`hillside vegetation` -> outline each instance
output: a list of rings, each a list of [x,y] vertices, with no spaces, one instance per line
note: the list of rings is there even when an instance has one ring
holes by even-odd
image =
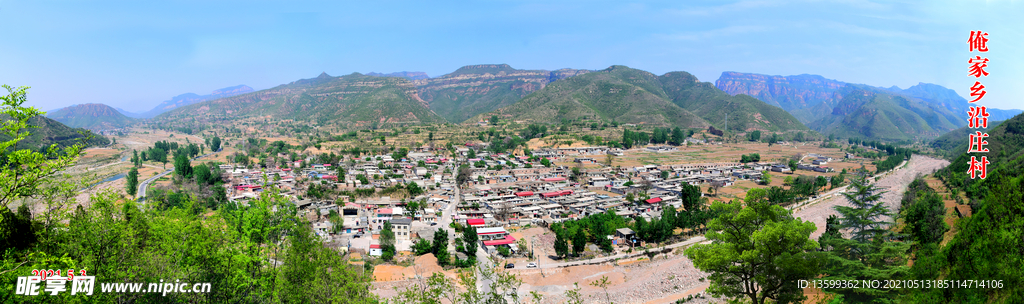
[[[847,138],[857,137],[884,140],[921,140],[934,138],[957,127],[959,122],[951,121],[953,113],[946,109],[932,107],[918,100],[886,92],[879,89],[857,85],[848,85],[840,91],[841,99],[830,114],[808,125],[823,134],[829,134]]]
[[[480,114],[513,104],[528,94],[543,88],[552,81],[586,73],[588,70],[563,69],[554,71],[538,70],[521,70],[515,69],[506,64],[465,66],[451,73],[434,78],[415,81],[421,97],[428,102],[431,109],[449,121],[458,123]]]
[[[39,151],[48,147],[53,144],[57,144],[59,148],[65,148],[80,142],[84,144],[85,147],[106,145],[110,143],[109,139],[103,136],[95,134],[88,130],[80,128],[72,128],[57,121],[43,116],[36,116],[29,119],[28,124],[34,127],[29,129],[30,134],[27,138],[17,143],[16,147],[11,148],[12,151],[22,149],[29,149],[35,151]],[[5,141],[10,140],[10,137],[4,134],[0,134],[0,141]],[[8,117],[0,113],[0,121],[8,121]]]
[[[231,119],[237,117],[256,117],[267,116],[278,119],[288,119],[361,127],[382,124],[398,125],[428,123],[442,123],[446,121],[431,111],[419,97],[415,88],[407,79],[394,77],[380,77],[368,76],[357,73],[338,77],[333,77],[323,73],[319,77],[297,81],[265,90],[193,104],[162,114],[155,119],[159,122],[185,122],[197,120],[211,122]]]
[[[112,107],[102,104],[81,104],[67,107],[46,114],[46,116],[69,126],[77,128],[85,128],[93,131],[119,129],[132,123],[134,120],[124,115]]]
[[[723,72],[715,86],[733,95],[746,94],[786,110],[812,129],[824,134],[852,138],[864,138],[876,140],[929,140],[949,131],[966,125],[965,114],[970,104],[953,90],[934,84],[920,83],[907,89],[895,87],[884,88],[858,84],[851,84],[814,75],[779,76],[732,72]],[[989,108],[990,120],[1004,120],[1022,112],[1020,110],[1005,110]]]
[[[729,114],[729,129],[740,131],[758,129],[775,131],[780,130],[807,129],[786,112],[752,98],[730,96],[708,84],[698,82],[694,76],[684,72],[673,72],[659,77],[651,73],[623,66],[613,66],[604,70],[585,74],[553,82],[544,88],[527,96],[517,103],[493,112],[494,114],[521,120],[544,123],[558,123],[564,120],[589,120],[611,122],[643,124],[657,126],[673,126],[703,128],[713,125],[720,129],[725,127],[725,114]]]

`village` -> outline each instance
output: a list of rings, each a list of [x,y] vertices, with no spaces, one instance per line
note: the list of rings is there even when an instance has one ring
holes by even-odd
[[[303,161],[291,162],[291,167],[256,170],[220,164],[230,182],[229,200],[244,204],[271,185],[289,197],[323,240],[340,251],[379,257],[383,254],[380,244],[380,234],[386,223],[392,224],[397,252],[409,252],[417,239],[430,240],[438,228],[444,228],[454,240],[456,225],[476,228],[483,254],[496,258],[504,251],[523,258],[526,243],[516,238],[510,230],[525,227],[540,227],[610,211],[625,218],[643,218],[648,221],[660,217],[663,208],[670,205],[677,210],[683,209],[679,196],[683,184],[707,188],[706,196],[714,197],[740,182],[748,187],[762,184],[766,174],[790,175],[794,170],[786,162],[725,162],[629,166],[609,166],[614,158],[635,155],[677,153],[679,148],[672,146],[650,146],[625,150],[598,146],[544,148],[533,151],[529,155],[491,154],[480,146],[457,147],[454,154],[424,148],[411,151],[400,160],[388,155],[348,157],[338,163],[311,163],[303,167]],[[310,184],[336,189],[349,193],[412,184],[423,191],[415,196],[399,198],[389,196],[365,197],[341,196],[331,200],[316,199],[307,193]],[[834,174],[834,169],[827,165],[837,159],[827,155],[809,153],[802,156],[795,169],[811,174]],[[615,246],[614,253],[622,252],[640,244],[632,230],[624,228],[609,237]],[[839,158],[852,156],[833,149],[832,155]],[[522,262],[520,266],[536,267],[535,263]]]

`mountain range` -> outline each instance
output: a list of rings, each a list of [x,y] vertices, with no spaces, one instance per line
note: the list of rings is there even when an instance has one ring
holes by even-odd
[[[482,119],[492,113],[518,120],[546,123],[558,123],[561,119],[599,121],[653,125],[701,128],[712,126],[738,131],[755,130],[781,131],[807,129],[798,120],[781,109],[748,96],[730,96],[709,83],[703,83],[687,72],[672,72],[659,76],[652,73],[623,66],[612,66],[607,69],[593,72],[553,82],[542,89],[528,95],[518,102],[489,113],[482,114],[478,119]]]
[[[356,73],[335,78],[326,74],[265,90],[203,102],[179,108],[160,115],[156,119],[168,121],[195,119],[212,121],[259,116],[337,124],[342,126],[363,127],[379,124],[408,124],[450,122],[454,123],[475,122],[494,114],[536,123],[557,124],[567,120],[579,120],[703,128],[710,126],[740,131],[759,129],[772,131],[801,130],[808,129],[789,113],[749,96],[730,96],[710,83],[701,83],[691,73],[673,72],[661,76],[623,66],[615,66],[599,71],[564,69],[552,71],[515,69],[506,64],[468,65],[441,77],[414,80],[393,76],[373,76]],[[383,75],[417,75],[408,72]]]
[[[46,113],[46,117],[51,118],[73,128],[83,128],[95,131],[109,130],[121,128],[131,124],[134,120],[124,115],[112,107],[102,104],[89,103],[91,104],[84,104],[74,105]]]
[[[422,72],[413,72],[403,71],[401,72],[397,72],[385,74],[372,72],[366,74],[367,76],[384,77],[397,77],[404,78],[410,80],[415,80],[428,79],[430,78],[426,73]]]
[[[267,116],[359,128],[383,124],[398,125],[429,123],[474,123],[496,115],[523,122],[557,124],[567,121],[599,121],[664,126],[704,128],[709,126],[739,132],[754,130],[779,131],[812,129],[826,135],[895,141],[904,140],[928,140],[965,125],[968,103],[954,91],[934,84],[921,83],[907,89],[878,87],[848,83],[815,75],[776,76],[725,71],[714,84],[700,81],[688,72],[670,72],[659,76],[648,72],[623,66],[614,66],[598,71],[573,69],[545,70],[519,70],[504,63],[465,66],[442,76],[431,78],[422,72],[352,74],[337,77],[326,74],[259,91],[243,85],[217,90],[208,95],[184,94],[177,96],[138,116],[154,115],[163,122],[181,121],[216,123],[247,117]],[[130,121],[96,105],[70,107],[56,111],[50,115],[71,125],[99,129],[123,126]],[[989,108],[990,120],[1004,120],[1022,112]]]
[[[513,104],[532,92],[538,91],[554,81],[591,72],[587,70],[562,69],[554,71],[540,70],[521,70],[515,69],[506,64],[467,65],[451,73],[434,78],[417,80],[413,82],[422,97],[433,111],[452,123],[461,123],[474,116]]]
[[[138,113],[131,112],[118,108],[117,110],[126,116],[134,118],[151,118],[168,111],[184,106],[204,101],[247,93],[255,91],[251,87],[244,85],[238,85],[216,90],[207,95],[200,95],[193,93],[187,93],[175,96],[168,100],[162,102],[149,111]]]
[[[159,115],[155,119],[178,121],[185,119],[198,119],[210,122],[221,120],[231,120],[241,117],[268,116],[280,119],[290,119],[359,127],[371,126],[380,123],[399,124],[441,123],[446,121],[429,109],[426,102],[419,97],[416,89],[408,79],[396,77],[381,77],[369,76],[357,73],[336,77],[321,73],[318,77],[300,80],[287,84],[264,90],[187,105]]]
[[[855,137],[890,140],[930,139],[959,127],[966,125],[968,102],[952,90],[938,85],[921,83],[905,90],[896,87],[884,88],[842,82],[814,75],[777,76],[732,72],[724,72],[716,82],[717,87],[730,94],[742,94],[749,95],[784,109],[799,119],[809,127],[823,134],[832,134],[843,137]],[[1003,110],[989,108],[990,120],[1004,120],[1019,114],[1021,110]]]

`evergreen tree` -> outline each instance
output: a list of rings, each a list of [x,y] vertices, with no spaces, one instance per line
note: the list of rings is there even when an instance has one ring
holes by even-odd
[[[390,221],[386,221],[383,226],[382,230],[380,234],[380,244],[382,251],[382,259],[386,261],[391,261],[396,253],[395,242],[395,236]]]
[[[861,243],[867,243],[877,237],[886,233],[890,222],[884,221],[892,216],[889,209],[880,201],[882,192],[872,184],[868,183],[864,178],[853,179],[848,191],[842,194],[848,200],[851,206],[835,206],[836,211],[841,214],[840,229],[849,229],[853,239]]]
[[[185,152],[177,152],[175,156],[175,160],[174,164],[175,170],[175,174],[180,176],[184,178],[190,178],[192,175],[192,168],[188,157]]]
[[[556,233],[556,239],[554,245],[554,249],[556,253],[559,257],[566,257],[569,253],[569,247],[568,243],[562,235]]]
[[[587,240],[586,235],[583,229],[578,229],[574,235],[572,241],[572,245],[573,255],[578,256],[584,251]]]
[[[686,136],[683,132],[679,127],[675,127],[672,131],[670,140],[670,144],[675,145],[681,145],[685,140]]]
[[[450,255],[448,251],[448,235],[445,229],[442,228],[435,231],[433,238],[432,247],[432,252],[438,260],[438,264],[443,267],[448,265],[450,262]]]
[[[467,226],[463,231],[462,238],[464,245],[465,253],[469,256],[473,257],[477,253],[477,249],[479,246],[478,242],[479,238],[477,234],[476,228],[471,226]]]
[[[212,152],[216,152],[220,150],[221,146],[221,140],[218,136],[214,136],[212,140],[211,138],[210,144],[211,150]]]
[[[703,208],[705,201],[703,197],[699,186],[695,186],[685,183],[681,184],[680,196],[679,194],[682,203],[682,207],[687,211],[695,211]]]
[[[138,184],[138,171],[136,167],[132,167],[128,173],[126,179],[126,188],[127,192],[130,196],[134,196],[137,192]]]
[[[763,196],[746,201],[746,207],[739,201],[728,203],[715,203],[711,208],[721,214],[709,222],[707,238],[713,242],[709,244],[695,244],[684,252],[693,261],[695,267],[710,274],[708,292],[714,295],[735,298],[749,298],[751,303],[764,304],[770,298],[772,303],[792,303],[801,301],[805,298],[797,282],[814,278],[819,273],[821,257],[816,251],[818,243],[807,238],[816,228],[812,222],[794,218],[790,211],[780,206],[771,204]]]
[[[822,280],[899,280],[907,277],[909,268],[906,264],[907,253],[911,243],[892,241],[899,237],[889,230],[891,223],[886,221],[892,214],[880,200],[881,191],[861,178],[851,181],[850,191],[843,193],[851,206],[835,206],[841,217],[835,227],[839,230],[847,230],[852,237],[847,239],[836,233],[823,237],[821,246],[828,250],[824,269],[824,273],[829,274]],[[901,289],[869,288],[872,286],[857,286],[860,288],[826,289],[826,291],[838,293],[848,302],[868,302],[877,299],[891,298]]]

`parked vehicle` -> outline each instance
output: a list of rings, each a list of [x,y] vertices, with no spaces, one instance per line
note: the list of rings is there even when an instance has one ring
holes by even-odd
[[[527,268],[537,268],[538,266],[535,262],[531,262],[527,264]]]
[[[513,263],[509,263],[505,265],[506,270],[507,269],[511,269],[515,267],[515,264]]]

